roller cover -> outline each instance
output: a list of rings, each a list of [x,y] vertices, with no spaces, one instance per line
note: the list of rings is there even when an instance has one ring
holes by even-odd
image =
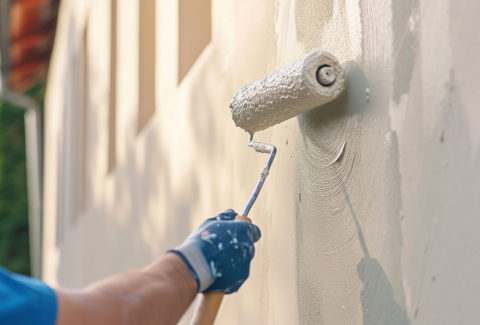
[[[273,72],[261,79],[244,87],[235,94],[230,105],[233,119],[236,125],[251,134],[265,129],[331,101],[339,96],[345,85],[345,73],[338,61],[332,54],[324,51],[313,51],[296,61]],[[333,68],[336,76],[335,82],[329,86],[323,86],[317,81],[316,74],[319,67],[327,65]]]

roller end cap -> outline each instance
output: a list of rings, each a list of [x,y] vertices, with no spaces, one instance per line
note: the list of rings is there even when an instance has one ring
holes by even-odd
[[[335,82],[336,78],[335,72],[333,68],[328,65],[324,65],[319,67],[316,73],[316,78],[319,83],[323,86],[330,86]]]

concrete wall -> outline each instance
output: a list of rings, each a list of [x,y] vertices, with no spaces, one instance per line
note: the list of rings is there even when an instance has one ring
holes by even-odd
[[[139,60],[140,0],[116,0],[116,33],[111,33],[111,1],[62,1],[62,5],[47,94],[46,130],[44,279],[52,284],[76,288],[118,271],[139,267],[180,242],[206,218],[230,207],[241,211],[267,158],[246,146],[247,134],[233,125],[228,106],[235,91],[316,48],[334,53],[348,71],[347,91],[334,102],[255,135],[258,140],[278,146],[278,154],[267,182],[250,215],[263,231],[249,279],[239,292],[224,299],[217,324],[477,324],[480,320],[475,307],[480,298],[480,263],[478,257],[480,218],[480,93],[475,88],[480,69],[480,41],[477,2],[465,0],[351,1],[327,0],[211,1],[211,40],[187,73],[179,78],[179,1],[155,1],[155,110],[139,129]],[[110,71],[111,36],[116,34],[116,72]],[[113,109],[110,90],[115,88]]]

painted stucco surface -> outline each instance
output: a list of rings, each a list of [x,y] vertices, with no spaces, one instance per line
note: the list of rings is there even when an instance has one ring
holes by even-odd
[[[321,48],[341,56],[348,70],[347,92],[335,102],[299,117],[296,154],[296,174],[298,195],[296,216],[298,301],[299,323],[306,324],[473,324],[480,320],[471,303],[479,299],[477,274],[480,264],[473,257],[479,241],[474,234],[479,228],[480,159],[479,140],[478,96],[471,88],[479,71],[478,54],[480,43],[472,31],[479,27],[471,13],[478,10],[480,6],[472,1],[393,1],[383,2],[368,1],[344,4],[340,1],[296,2],[297,39],[306,49]],[[322,19],[315,18],[314,11],[321,12]],[[323,36],[314,37],[316,31]]]
[[[138,101],[138,1],[117,0],[118,40],[117,61],[116,165],[108,173],[108,149],[110,1],[63,1],[49,79],[46,106],[45,216],[44,279],[52,284],[76,288],[116,272],[144,265],[169,248],[179,244],[204,219],[230,207],[242,211],[267,157],[246,146],[248,134],[234,125],[228,107],[234,93],[241,88],[315,49],[328,51],[337,57],[347,71],[347,90],[334,102],[257,134],[256,140],[277,145],[278,154],[261,194],[250,214],[262,231],[249,279],[239,293],[225,298],[216,324],[477,324],[480,320],[475,308],[480,298],[480,265],[476,248],[480,246],[480,112],[476,78],[480,73],[479,21],[474,14],[480,10],[480,4],[468,0],[308,1],[219,1],[212,1],[212,40],[178,86],[178,2],[156,0],[156,111],[139,134],[137,129]],[[79,66],[86,39],[87,47],[89,104],[85,115],[79,114]],[[77,122],[84,117],[88,130],[82,135]],[[75,171],[84,168],[86,177],[80,181]],[[77,155],[84,144],[88,155],[84,158]],[[190,312],[181,322],[187,325]]]

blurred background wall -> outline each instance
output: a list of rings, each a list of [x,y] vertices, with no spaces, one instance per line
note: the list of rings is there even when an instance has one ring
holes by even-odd
[[[239,293],[225,298],[217,324],[470,324],[478,322],[475,304],[480,298],[480,261],[474,247],[479,247],[480,209],[480,121],[476,77],[480,71],[477,2],[465,0],[392,0],[386,1],[296,0],[237,1],[213,0],[63,0],[61,6],[45,101],[45,161],[43,278],[50,284],[78,288],[115,272],[140,267],[180,242],[205,219],[229,208],[241,211],[267,158],[247,147],[247,133],[234,127],[228,106],[236,90],[315,49],[330,51],[342,62],[348,73],[347,90],[337,101],[257,134],[257,140],[278,146],[278,154],[270,175],[250,215],[263,231],[249,279]],[[190,311],[181,322],[188,323]]]

